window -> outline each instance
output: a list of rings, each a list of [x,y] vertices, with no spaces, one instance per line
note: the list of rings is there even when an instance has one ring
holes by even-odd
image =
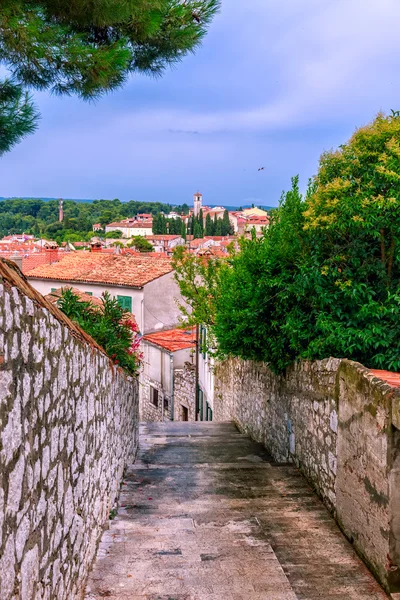
[[[167,398],[164,398],[164,403],[163,401],[164,407],[164,411],[168,412],[169,408],[169,402]]]
[[[150,387],[150,400],[153,405],[158,408],[159,404],[159,391],[155,388],[151,386]]]
[[[117,299],[119,304],[123,309],[127,311],[132,312],[132,298],[129,296],[119,296],[118,294]]]
[[[54,293],[55,292],[57,288],[51,288],[51,293]]]
[[[87,291],[85,291],[85,294],[90,295],[88,296],[93,296],[93,292]]]
[[[182,417],[182,421],[187,422],[189,420],[188,417],[189,413],[188,412],[188,408],[185,406],[181,405]]]

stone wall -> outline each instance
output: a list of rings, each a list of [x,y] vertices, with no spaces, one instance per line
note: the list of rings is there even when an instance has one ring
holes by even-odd
[[[10,264],[0,260],[0,600],[72,600],[80,597],[102,533],[117,497],[125,465],[134,457],[137,445],[138,403],[137,383],[113,366],[95,342],[31,287]]]
[[[176,369],[174,372],[174,421],[184,421],[184,411],[182,407],[186,407],[187,411],[188,421],[196,421],[196,400],[195,396],[196,384],[196,376],[195,365],[194,365],[186,361],[184,369]]]
[[[214,419],[218,421],[234,420],[242,430],[264,444],[276,461],[295,463],[310,481],[357,550],[369,564],[387,590],[397,594],[400,590],[400,391],[391,387],[359,364],[337,359],[299,363],[288,369],[284,376],[276,376],[263,364],[233,359],[216,365],[215,380]]]
[[[140,420],[144,422],[159,422],[171,420],[171,400],[170,396],[166,394],[164,389],[161,383],[142,373],[140,379]],[[158,406],[155,406],[151,399],[151,388],[158,390]]]

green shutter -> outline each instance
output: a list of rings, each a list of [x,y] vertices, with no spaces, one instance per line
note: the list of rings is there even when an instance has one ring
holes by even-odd
[[[127,311],[132,312],[132,298],[129,296],[117,296],[117,298],[118,302],[123,309]]]

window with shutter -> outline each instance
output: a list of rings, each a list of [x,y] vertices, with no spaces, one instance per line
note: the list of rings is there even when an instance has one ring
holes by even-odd
[[[132,298],[129,296],[119,296],[118,294],[117,298],[118,302],[121,307],[122,308],[127,311],[132,312]]]

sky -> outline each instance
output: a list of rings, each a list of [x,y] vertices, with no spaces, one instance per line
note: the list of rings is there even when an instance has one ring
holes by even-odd
[[[191,203],[194,192],[201,191],[207,205],[278,204],[281,193],[289,188],[291,177],[299,173],[302,190],[306,188],[308,178],[317,172],[320,154],[345,142],[356,128],[372,120],[378,111],[400,110],[400,45],[399,40],[400,2],[395,0],[222,0],[222,10],[213,22],[201,48],[159,79],[136,76],[122,89],[93,104],[74,98],[57,98],[43,93],[35,94],[42,116],[39,130],[0,159],[0,196],[84,198],[101,198],[167,202],[172,204]]]

